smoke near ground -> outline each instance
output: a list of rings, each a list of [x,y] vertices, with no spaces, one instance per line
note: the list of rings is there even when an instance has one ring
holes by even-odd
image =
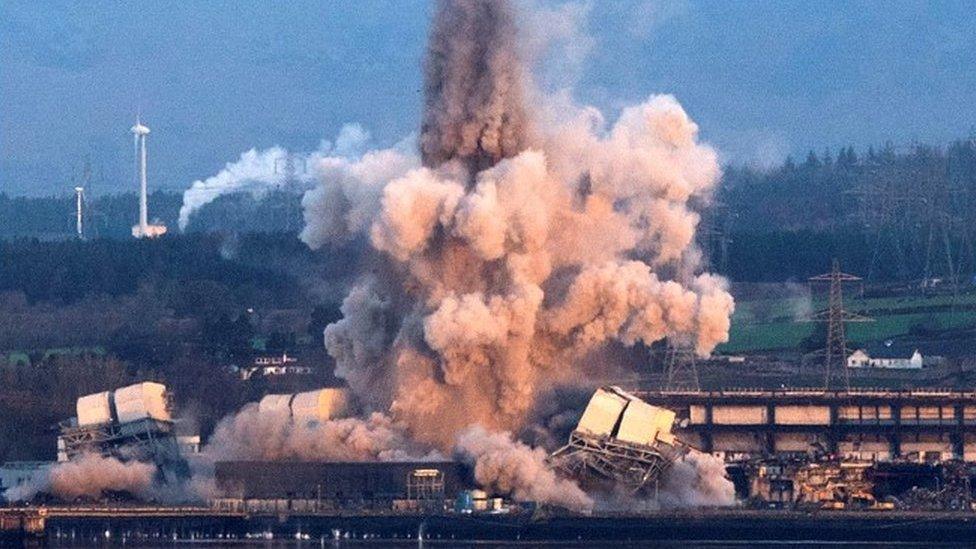
[[[588,497],[572,483],[563,484],[544,464],[542,453],[499,433],[523,431],[538,393],[587,374],[600,378],[600,365],[587,360],[609,343],[648,345],[666,338],[690,346],[703,356],[727,339],[733,303],[722,278],[701,272],[694,236],[699,217],[690,204],[707,201],[720,175],[716,152],[697,140],[698,128],[672,96],[655,96],[625,109],[612,124],[595,108],[575,105],[564,94],[541,105],[528,104],[524,60],[519,56],[517,23],[508,1],[441,1],[436,9],[425,68],[425,104],[418,155],[399,149],[371,151],[356,159],[324,163],[321,184],[304,197],[306,227],[300,237],[313,249],[345,242],[358,235],[368,238],[372,269],[361,277],[342,304],[343,319],[325,328],[325,344],[337,363],[337,372],[370,409],[386,414],[408,440],[471,459],[482,484],[499,491],[575,507],[588,507]]]
[[[282,412],[259,411],[257,404],[249,404],[236,414],[223,419],[217,426],[203,454],[223,460],[304,461],[405,461],[439,459],[440,455],[419,447],[404,436],[404,432],[386,415],[374,413],[365,418],[344,418],[325,421],[293,421],[287,409]]]
[[[735,502],[735,489],[733,483],[726,477],[723,459],[702,452],[692,451],[673,465],[663,477],[659,494],[659,502],[662,507],[669,508],[712,506],[732,506]]]
[[[457,442],[456,455],[473,466],[475,479],[482,487],[495,493],[510,494],[517,500],[545,502],[576,510],[590,510],[593,506],[593,500],[575,482],[557,477],[546,461],[547,454],[542,448],[533,448],[512,438],[508,432],[489,432],[479,426],[474,426],[459,435]]]
[[[106,492],[123,492],[145,499],[149,497],[157,471],[156,465],[134,461],[123,462],[113,457],[107,457],[96,454],[85,454],[67,462],[54,464],[50,469],[38,472],[31,481],[11,488],[4,492],[4,497],[11,501],[28,501],[39,493],[47,493],[66,501],[75,501],[82,498],[95,499],[102,497]]]

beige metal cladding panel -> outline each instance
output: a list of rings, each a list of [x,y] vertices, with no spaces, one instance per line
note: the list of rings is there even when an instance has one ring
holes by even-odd
[[[322,421],[338,417],[346,413],[348,398],[346,390],[339,388],[328,388],[296,394],[291,402],[292,415],[296,418]]]
[[[576,429],[582,432],[596,436],[608,436],[612,434],[612,430],[628,401],[623,397],[600,388],[591,398]]]
[[[963,416],[965,421],[969,422],[976,421],[976,406],[964,406],[963,411]]]
[[[714,424],[729,425],[754,425],[765,424],[767,421],[767,410],[765,406],[723,406],[715,405],[712,410],[712,419]]]
[[[161,420],[171,420],[170,415],[167,409],[165,393],[167,388],[162,384],[150,382],[144,382],[117,389],[114,394],[117,416],[120,423],[124,423],[149,418]]]
[[[289,394],[270,394],[263,397],[259,403],[258,409],[260,413],[278,413],[287,414],[289,411],[289,405],[293,395]]]
[[[723,452],[760,452],[764,450],[764,445],[756,435],[751,433],[715,433],[713,436],[713,450]]]
[[[78,423],[81,426],[109,423],[112,419],[110,401],[111,393],[108,391],[92,394],[80,397],[77,401],[76,408]]]
[[[627,406],[624,412],[616,438],[623,441],[638,444],[652,444],[658,437],[659,433],[670,434],[675,417],[675,413],[669,410],[650,405],[638,399],[633,399]]]
[[[950,405],[941,407],[942,413],[942,419],[945,421],[951,421],[955,419],[955,407]]]
[[[857,406],[841,406],[838,411],[838,415],[839,419],[846,420],[859,420],[861,417],[861,407]]]
[[[913,422],[917,420],[918,408],[914,406],[902,406],[900,409],[900,420],[904,422]]]
[[[775,423],[785,425],[828,425],[830,422],[830,409],[826,406],[804,405],[786,405],[775,407]]]
[[[918,416],[920,420],[936,420],[940,419],[940,406],[919,406],[918,409]]]
[[[706,406],[702,405],[691,405],[689,408],[689,420],[690,424],[697,425],[702,425],[706,423]]]
[[[922,441],[903,441],[900,446],[901,453],[905,455],[913,453],[936,452],[944,453],[948,454],[952,452],[952,446],[950,442],[938,440],[924,440]]]
[[[800,433],[777,433],[774,438],[774,447],[777,452],[807,452],[813,449],[813,444],[817,438],[806,434]]]

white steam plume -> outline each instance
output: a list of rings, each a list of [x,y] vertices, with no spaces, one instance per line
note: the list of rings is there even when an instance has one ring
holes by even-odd
[[[251,149],[242,153],[237,161],[227,163],[222,171],[204,180],[195,180],[184,193],[179,215],[179,225],[181,232],[186,230],[192,216],[204,206],[225,195],[244,192],[258,198],[273,189],[288,185],[297,186],[294,191],[305,191],[316,176],[315,165],[324,160],[336,160],[344,158],[354,158],[361,153],[369,139],[369,135],[359,124],[347,124],[342,127],[334,143],[323,140],[317,152],[293,154],[278,146],[261,150]]]

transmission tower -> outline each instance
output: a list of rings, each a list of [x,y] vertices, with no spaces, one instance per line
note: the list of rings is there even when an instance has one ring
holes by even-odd
[[[669,391],[700,392],[700,385],[696,362],[695,350],[688,346],[669,342],[665,354],[665,374],[666,382],[665,389]]]
[[[832,373],[843,372],[845,390],[850,391],[850,377],[846,362],[849,350],[846,344],[845,323],[852,322],[865,322],[874,321],[871,318],[846,311],[843,305],[843,283],[848,282],[860,281],[861,277],[841,272],[838,260],[834,258],[831,272],[815,276],[809,278],[810,284],[829,282],[829,296],[828,307],[811,315],[810,321],[827,323],[827,332],[826,345],[823,351],[824,357],[825,379],[824,388],[828,391],[831,387]]]
[[[725,273],[728,265],[729,245],[732,241],[730,234],[733,215],[726,203],[713,202],[700,212],[701,217],[696,234],[699,240],[700,247],[705,255],[705,261],[715,270],[721,273]]]

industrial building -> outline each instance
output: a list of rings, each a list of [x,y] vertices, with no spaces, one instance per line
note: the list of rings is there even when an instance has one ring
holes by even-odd
[[[57,441],[58,461],[67,461],[86,453],[110,455],[126,460],[132,459],[153,462],[162,470],[184,475],[188,472],[171,414],[169,396],[165,385],[152,382],[143,382],[113,390],[81,396],[76,403],[76,416],[60,424],[60,434]],[[199,437],[183,439],[184,446],[199,444]]]
[[[313,511],[329,509],[367,509],[390,510],[396,507],[403,510],[435,507],[441,510],[467,486],[470,473],[462,463],[453,461],[417,462],[286,462],[231,461],[215,463],[215,483],[223,496],[212,503],[219,508],[253,511]]]
[[[774,455],[787,456],[835,455],[843,458],[876,461],[902,460],[920,462],[935,462],[953,460],[976,461],[976,392],[941,390],[863,390],[837,391],[786,389],[689,392],[640,392],[640,396],[650,402],[676,411],[683,427],[676,431],[676,435],[693,446],[733,461]]]
[[[350,398],[347,388],[325,388],[294,394],[267,394],[258,402],[258,412],[264,414],[287,414],[295,421],[309,422],[314,421],[324,421],[345,416],[350,410]]]
[[[650,405],[634,395],[614,386],[607,386],[597,390],[589,401],[577,426],[571,433],[568,444],[554,452],[550,459],[561,471],[582,481],[595,480],[610,481],[624,485],[634,492],[656,485],[657,480],[674,462],[688,451],[688,447],[674,437],[672,430],[676,415],[672,410]]]

